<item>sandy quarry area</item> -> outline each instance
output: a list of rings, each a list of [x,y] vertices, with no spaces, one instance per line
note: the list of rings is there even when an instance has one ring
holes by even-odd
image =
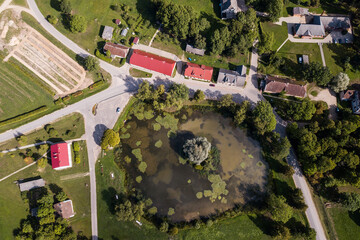
[[[8,54],[4,59],[6,62],[10,57],[14,58],[34,73],[48,85],[53,89],[57,96],[63,96],[81,89],[92,83],[90,79],[86,79],[86,73],[82,66],[81,66],[60,49],[49,41],[38,32],[19,19],[21,19],[16,12],[9,10],[0,15],[0,50],[1,50]]]

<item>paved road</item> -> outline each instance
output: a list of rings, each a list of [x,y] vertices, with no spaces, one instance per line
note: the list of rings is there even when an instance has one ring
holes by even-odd
[[[117,106],[113,106],[114,102],[118,102],[121,108],[125,106],[131,94],[130,93],[135,91],[140,81],[132,78],[124,74],[122,68],[118,68],[100,60],[101,67],[107,71],[112,75],[113,82],[109,88],[88,98],[66,107],[53,113],[13,130],[0,134],[0,142],[10,139],[22,133],[26,133],[31,131],[68,114],[75,112],[79,112],[84,115],[85,123],[85,137],[87,141],[87,145],[89,158],[89,163],[91,194],[91,215],[92,233],[93,239],[98,239],[97,219],[95,165],[96,158],[100,152],[99,142],[103,132],[107,128],[111,128],[116,121],[117,117],[115,110]],[[258,56],[255,49],[252,53],[249,81],[244,89],[239,89],[218,85],[214,88],[209,87],[208,83],[189,80],[179,77],[175,80],[186,84],[193,92],[198,89],[203,90],[208,97],[215,99],[226,93],[233,94],[235,101],[239,102],[245,100],[255,103],[263,99],[257,88],[257,62]],[[70,49],[81,56],[86,56],[90,54],[88,53],[63,35],[47,22],[37,7],[34,0],[27,0],[29,6],[34,16],[45,29],[58,40]],[[323,239],[323,230],[311,197],[307,184],[299,184],[309,208],[307,214],[311,227],[315,228],[317,235],[317,239]],[[167,80],[154,76],[153,82],[156,84],[170,84]],[[93,117],[92,110],[92,106],[97,103],[103,105],[98,108],[98,114]],[[294,174],[294,181],[299,182],[306,181],[303,175]],[[281,119],[278,119],[280,123],[284,123]],[[109,100],[112,104],[106,104]]]

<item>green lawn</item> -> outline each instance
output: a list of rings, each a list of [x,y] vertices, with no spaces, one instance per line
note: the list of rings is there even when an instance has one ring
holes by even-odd
[[[129,71],[131,73],[129,74],[133,77],[140,78],[151,78],[152,74],[147,72],[132,68],[131,67]]]
[[[69,198],[73,201],[74,209],[76,216],[70,219],[70,223],[76,233],[82,231],[84,235],[89,237],[91,236],[90,199],[90,182],[88,176],[69,180],[60,180],[61,176],[78,173],[84,173],[88,172],[87,152],[85,146],[85,142],[81,142],[81,149],[82,161],[79,165],[73,164],[72,168],[59,171],[53,170],[49,164],[44,170],[39,170],[36,165],[32,166],[25,170],[16,174],[0,183],[0,227],[1,239],[13,239],[13,230],[20,226],[20,220],[26,218],[29,212],[29,206],[22,201],[19,189],[17,185],[13,182],[19,179],[24,179],[32,177],[41,176],[46,181],[47,187],[51,184],[55,184],[62,188]]]
[[[340,72],[344,72],[343,64],[346,57],[351,57],[355,56],[356,52],[353,52],[350,47],[346,44],[325,44],[324,43],[323,48],[326,64],[329,68],[333,74],[337,74]],[[359,82],[360,80],[360,71],[353,71],[352,69],[348,69],[350,70],[345,71],[349,76],[352,82]]]
[[[339,207],[334,207],[326,210],[331,213],[330,214],[333,220],[338,238],[339,240],[358,239],[359,239],[360,233],[360,214],[359,212],[355,213],[348,212],[347,210]]]
[[[274,41],[275,39],[272,49],[274,51],[276,51],[281,45],[288,37],[288,30],[287,25],[284,21],[282,25],[282,26],[268,22],[263,22],[262,25],[263,30],[268,33],[270,32],[274,33]]]
[[[16,116],[25,112],[30,111],[39,107],[43,105],[53,105],[53,97],[38,84],[39,79],[32,74],[19,68],[15,60],[12,59],[8,62],[2,62],[0,65],[0,86],[1,90],[0,95],[0,121],[12,117]]]
[[[24,7],[28,7],[27,2],[26,0],[12,0],[11,4],[16,5],[23,6]]]
[[[50,125],[58,132],[58,136],[54,138],[50,137],[43,127],[26,134],[27,138],[27,145],[35,143],[37,141],[43,141],[47,140],[54,141],[58,141],[74,139],[81,137],[85,133],[83,116],[79,113],[73,113],[59,119],[55,122]],[[0,143],[0,150],[11,149],[20,146],[18,142],[14,138],[5,142]],[[67,134],[67,130],[71,130],[71,132]]]

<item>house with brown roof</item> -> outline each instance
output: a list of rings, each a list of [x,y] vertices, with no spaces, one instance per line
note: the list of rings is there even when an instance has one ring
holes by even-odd
[[[54,206],[53,206],[55,210],[62,218],[67,219],[68,219],[75,216],[75,211],[74,213],[73,205],[71,200],[68,200],[54,204]]]
[[[302,85],[291,83],[293,82],[289,79],[282,78],[271,76],[266,76],[265,81],[265,83],[264,92],[273,93],[280,93],[284,91],[285,95],[298,97],[303,98],[306,96],[306,85]]]
[[[126,58],[127,55],[129,51],[129,47],[127,47],[123,45],[113,43],[109,42],[107,42],[103,48],[105,55],[107,51],[110,51],[112,59],[113,58],[119,57],[122,58]]]

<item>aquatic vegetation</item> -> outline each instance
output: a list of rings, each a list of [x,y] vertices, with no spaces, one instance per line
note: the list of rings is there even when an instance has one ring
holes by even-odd
[[[153,128],[155,131],[159,131],[161,129],[161,125],[158,123],[153,123]]]
[[[171,129],[169,130],[176,131],[178,128],[178,122],[179,120],[173,116],[174,115],[168,113],[164,113],[164,117],[160,116],[159,116],[154,120],[166,129]]]
[[[161,140],[159,140],[155,143],[155,147],[160,148],[161,148],[163,144]]]
[[[129,164],[131,163],[131,158],[129,156],[125,156],[124,159],[125,162]]]
[[[141,150],[140,148],[136,148],[138,149],[134,149],[133,148],[132,153],[139,161],[142,161],[142,157]]]
[[[128,133],[120,135],[120,139],[126,139],[130,138],[131,134],[130,136],[130,133]]]
[[[141,141],[137,141],[136,144],[136,146],[140,147],[138,146],[140,146],[142,142]]]
[[[146,171],[147,166],[146,162],[142,162],[144,161],[140,162],[140,164],[138,166],[139,171],[143,173]]]
[[[137,176],[135,180],[137,181],[135,182],[141,183],[142,179],[142,176]]]
[[[168,213],[169,216],[173,216],[171,215],[175,214],[175,212],[174,208],[169,208]]]
[[[255,158],[252,156],[254,155],[249,154],[248,153],[248,157],[251,159]]]
[[[152,207],[148,209],[148,213],[154,215],[156,214],[158,210],[157,209],[156,207]]]
[[[196,195],[197,198],[200,199],[203,197],[203,193],[201,192],[197,192]]]

